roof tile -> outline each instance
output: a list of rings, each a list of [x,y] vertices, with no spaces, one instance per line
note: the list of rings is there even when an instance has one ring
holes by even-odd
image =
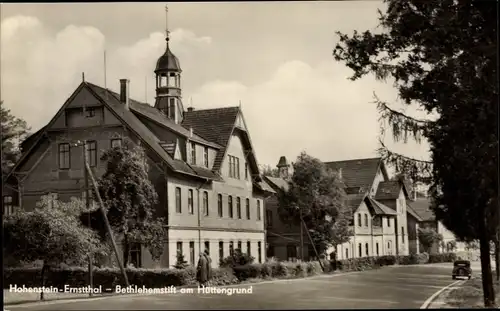
[[[435,217],[434,212],[430,209],[431,205],[431,200],[428,198],[419,198],[414,201],[408,204],[420,217],[423,221],[434,221]]]
[[[342,168],[342,179],[348,188],[361,187],[363,192],[369,191],[372,185],[377,173],[378,169],[382,162],[381,158],[371,158],[367,159],[358,159],[342,161],[326,162],[324,163],[331,169],[339,171]]]
[[[378,200],[387,200],[398,199],[401,189],[402,185],[401,182],[397,181],[385,181],[379,183],[375,197]]]

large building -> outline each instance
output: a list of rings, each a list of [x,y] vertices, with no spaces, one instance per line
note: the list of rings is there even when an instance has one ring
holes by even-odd
[[[129,80],[122,79],[117,93],[86,81],[80,84],[48,124],[30,137],[22,145],[23,155],[7,178],[7,184],[3,190],[4,210],[8,213],[17,208],[32,210],[43,195],[51,195],[63,201],[82,196],[84,190],[83,173],[83,148],[75,143],[85,140],[88,160],[97,177],[104,173],[104,163],[99,159],[103,150],[120,145],[125,137],[145,148],[150,166],[150,178],[159,196],[157,207],[158,216],[164,217],[168,235],[160,262],[153,261],[148,251],[139,245],[133,245],[129,262],[139,267],[170,267],[176,263],[177,252],[183,253],[187,261],[193,265],[203,250],[209,248],[214,266],[236,248],[253,255],[259,263],[265,259],[264,197],[274,191],[261,179],[255,154],[242,110],[238,107],[196,110],[192,107],[185,110],[182,102],[181,67],[178,58],[171,52],[167,30],[165,53],[156,62],[156,98],[154,106],[129,98]]]
[[[416,247],[416,224],[408,224],[408,216],[415,213],[406,203],[410,198],[406,185],[402,182],[390,180],[384,163],[379,157],[370,159],[359,159],[324,163],[329,167],[337,172],[345,186],[345,190],[347,194],[347,205],[353,211],[352,228],[354,233],[349,242],[336,246],[337,259],[357,258],[371,256],[394,255],[408,255],[411,249]],[[278,216],[279,205],[276,196],[271,196],[266,201],[268,256],[274,256],[282,260],[303,258],[307,260],[314,256],[314,251],[304,230],[302,230],[303,236],[301,240],[300,228],[284,223]],[[289,166],[285,158],[281,157],[278,166],[281,178],[265,177],[268,183],[277,191],[285,191],[288,185],[287,180],[290,175],[288,170]],[[335,249],[330,249],[327,253],[332,253]],[[300,245],[304,245],[303,250]]]

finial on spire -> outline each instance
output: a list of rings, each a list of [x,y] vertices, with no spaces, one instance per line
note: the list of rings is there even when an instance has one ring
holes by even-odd
[[[166,21],[165,19],[166,25],[166,39],[167,43],[169,42],[170,38],[170,34],[168,26],[168,5],[165,5],[166,17]]]

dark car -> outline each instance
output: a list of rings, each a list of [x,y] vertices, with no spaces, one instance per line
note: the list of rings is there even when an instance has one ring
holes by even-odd
[[[472,272],[470,264],[470,261],[466,260],[458,260],[454,262],[454,265],[452,273],[452,279],[457,279],[457,277],[466,277],[469,279],[471,279]]]

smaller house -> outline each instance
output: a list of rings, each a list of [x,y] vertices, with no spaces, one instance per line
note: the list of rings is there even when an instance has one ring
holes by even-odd
[[[431,202],[430,198],[426,197],[420,197],[412,201],[409,205],[416,215],[420,218],[418,222],[418,227],[423,228],[431,228],[443,236],[443,243],[440,245],[434,245],[431,250],[433,252],[444,252],[451,251],[452,242],[456,242],[456,249],[453,251],[465,251],[465,243],[461,242],[457,242],[454,234],[444,226],[442,222],[437,220],[433,212],[430,208],[431,206]],[[420,250],[421,249],[422,245],[419,245]]]

